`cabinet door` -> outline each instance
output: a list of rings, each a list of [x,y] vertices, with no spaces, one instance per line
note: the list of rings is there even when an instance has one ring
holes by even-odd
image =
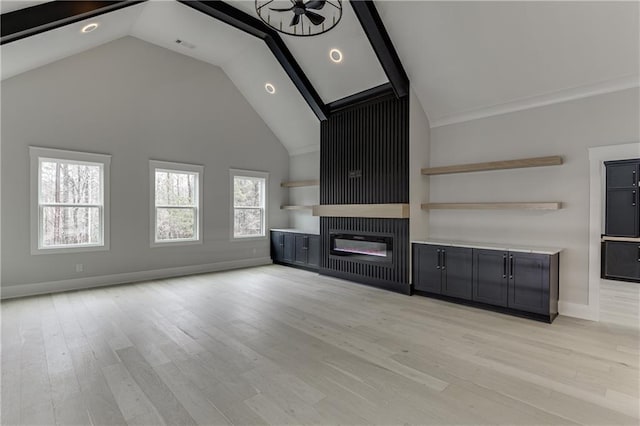
[[[442,247],[438,246],[419,244],[414,244],[414,255],[413,259],[414,277],[414,286],[415,290],[423,291],[440,294],[442,293],[441,280],[441,266],[440,262]]]
[[[294,263],[305,265],[307,264],[307,258],[308,244],[307,246],[308,237],[305,235],[299,234],[294,235],[295,241]]]
[[[549,314],[549,294],[550,272],[549,270],[550,260],[548,255],[513,252],[509,252],[509,268],[508,307],[534,313]]]
[[[280,232],[271,232],[271,257],[273,261],[282,262],[284,259],[284,234]]]
[[[637,187],[639,178],[638,173],[638,163],[624,163],[620,164],[606,164],[606,185],[607,189],[618,188],[633,188]]]
[[[319,267],[320,259],[320,237],[316,235],[309,235],[308,238],[308,245],[307,262],[309,266]]]
[[[441,265],[442,275],[442,290],[443,294],[468,300],[472,300],[473,274],[473,258],[472,249],[468,248],[452,247],[447,247],[442,249]]]
[[[473,289],[473,300],[484,303],[500,306],[507,306],[508,300],[508,283],[507,270],[508,252],[493,250],[474,249],[474,254],[473,265],[474,270]]]
[[[608,189],[606,195],[606,234],[610,236],[622,236],[637,237],[639,229],[638,200],[638,189]]]
[[[288,262],[293,262],[295,255],[295,234],[287,233],[283,233],[284,240],[283,257],[283,261]]]
[[[607,241],[605,244],[605,278],[619,278],[629,280],[640,281],[640,243],[624,242],[617,242]]]

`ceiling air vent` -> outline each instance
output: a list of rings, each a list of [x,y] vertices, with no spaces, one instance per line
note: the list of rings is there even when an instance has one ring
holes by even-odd
[[[193,44],[187,41],[180,39],[176,39],[175,42],[177,44],[185,47],[190,49],[194,49],[196,46]]]

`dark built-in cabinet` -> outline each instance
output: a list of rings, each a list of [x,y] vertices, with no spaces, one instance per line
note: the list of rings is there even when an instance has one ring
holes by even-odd
[[[448,247],[429,245],[414,245],[414,288],[421,291],[461,298],[471,299],[472,287],[472,250],[468,248]]]
[[[602,257],[601,276],[605,279],[640,282],[640,212],[639,199],[640,159],[631,159],[605,162],[606,174],[605,231],[603,237],[601,253]]]
[[[271,259],[276,263],[302,267],[308,269],[316,270],[319,268],[320,246],[320,236],[316,234],[308,234],[291,231],[271,231]]]
[[[447,300],[468,303],[487,308],[493,308],[506,312],[535,318],[551,322],[557,315],[559,270],[559,253],[536,253],[414,243],[413,248],[413,279],[414,291],[429,296],[444,296]]]
[[[636,237],[640,236],[640,218],[638,202],[638,182],[640,170],[640,159],[626,160],[605,162],[606,172],[606,201],[605,224],[605,234],[608,236],[627,237]]]
[[[635,282],[640,282],[640,242],[608,241],[604,241],[602,244],[603,262],[602,266],[603,278],[617,280]]]

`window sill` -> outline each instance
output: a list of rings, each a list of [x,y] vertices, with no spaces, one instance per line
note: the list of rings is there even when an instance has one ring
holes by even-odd
[[[150,246],[151,248],[172,247],[183,246],[200,245],[204,244],[202,240],[177,240],[175,241],[151,242]]]
[[[105,244],[106,245],[99,245],[76,247],[64,247],[42,248],[31,249],[31,255],[63,254],[76,254],[88,252],[106,251],[110,250],[109,246]]]
[[[231,237],[230,241],[233,242],[253,241],[257,241],[268,240],[268,236],[266,235],[262,235],[264,236],[238,237]]]

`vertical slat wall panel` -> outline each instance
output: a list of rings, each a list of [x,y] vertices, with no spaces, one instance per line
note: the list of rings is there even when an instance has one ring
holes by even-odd
[[[409,202],[409,97],[398,99],[390,96],[334,114],[321,124],[320,204],[380,204]],[[395,288],[404,291],[404,284],[408,289],[409,273],[409,219],[383,219],[322,217],[321,222],[321,272],[366,282],[370,279],[398,284]],[[330,256],[330,231],[373,232],[394,235],[394,259],[392,265],[379,265]],[[361,177],[349,178],[350,171],[361,171]]]
[[[408,98],[386,98],[373,103],[360,106],[334,114],[321,124],[321,135],[320,204],[368,204],[409,203],[409,187],[408,164],[409,160],[408,121]],[[349,171],[361,171],[362,176],[357,178],[349,178]]]

